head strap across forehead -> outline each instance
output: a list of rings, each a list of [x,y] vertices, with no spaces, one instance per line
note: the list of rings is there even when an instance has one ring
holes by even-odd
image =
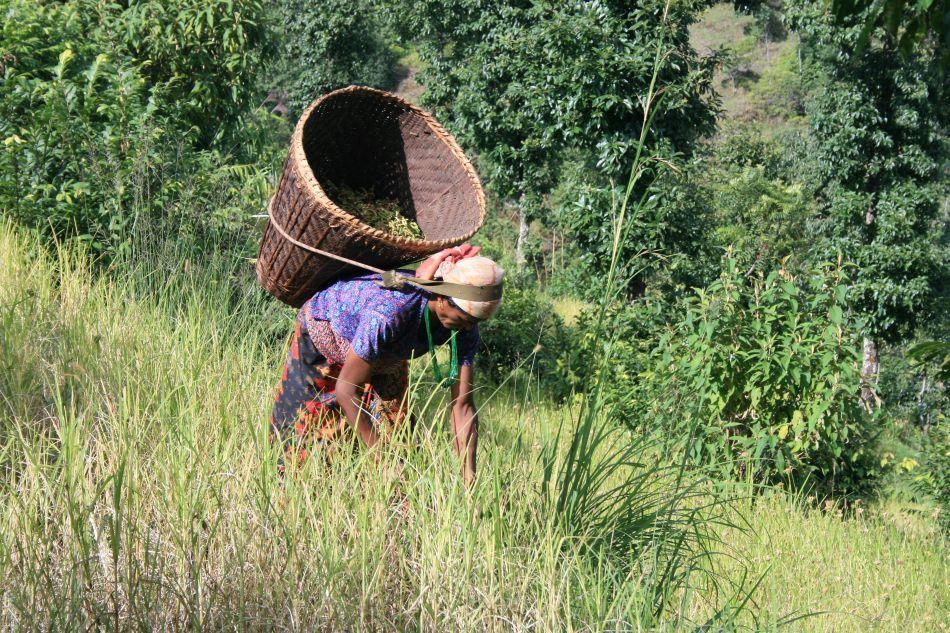
[[[400,288],[407,284],[421,288],[433,294],[471,301],[482,302],[495,301],[501,299],[503,292],[503,284],[489,285],[468,285],[435,280],[429,280],[400,275],[393,270],[382,273],[382,281],[378,284],[385,288]]]

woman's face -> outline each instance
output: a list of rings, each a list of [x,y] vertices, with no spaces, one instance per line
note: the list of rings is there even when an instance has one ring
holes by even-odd
[[[440,297],[429,301],[429,308],[436,314],[443,326],[449,329],[459,329],[467,331],[472,329],[478,322],[475,318],[465,312],[450,304],[446,299]]]

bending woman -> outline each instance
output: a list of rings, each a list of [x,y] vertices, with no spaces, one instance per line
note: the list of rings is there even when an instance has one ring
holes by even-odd
[[[455,449],[462,459],[463,476],[467,485],[474,481],[478,421],[473,395],[473,362],[479,342],[478,323],[495,314],[501,301],[471,301],[436,295],[411,285],[396,289],[380,287],[380,274],[345,277],[320,291],[304,304],[297,316],[295,331],[277,392],[271,419],[272,438],[283,443],[285,459],[301,461],[307,457],[308,447],[326,445],[353,431],[369,449],[376,445],[381,434],[399,425],[406,417],[406,391],[408,384],[408,359],[424,355],[431,347],[447,343],[455,331],[458,363],[458,379],[451,387],[451,414]],[[473,286],[500,286],[505,272],[488,258],[476,256],[479,249],[467,245],[439,252],[421,264],[414,276],[430,280],[440,277],[451,283]]]

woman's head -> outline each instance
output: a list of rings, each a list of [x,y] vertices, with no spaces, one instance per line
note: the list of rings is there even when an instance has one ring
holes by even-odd
[[[473,256],[453,262],[447,260],[442,263],[437,274],[442,277],[444,281],[457,284],[477,286],[497,285],[502,282],[505,271],[489,258],[478,256]],[[486,320],[496,313],[501,304],[501,298],[490,301],[476,301],[454,298],[441,298],[436,303],[440,306],[437,310],[440,318],[447,327],[459,327],[469,330],[476,322]],[[447,319],[457,325],[446,323]]]

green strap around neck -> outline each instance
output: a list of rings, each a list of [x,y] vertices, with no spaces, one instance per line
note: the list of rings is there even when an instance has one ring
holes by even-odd
[[[424,319],[430,354],[433,366],[434,375],[437,382],[442,383],[443,377],[439,363],[437,359],[433,339],[430,321],[430,310],[427,304],[424,313]],[[457,344],[456,337],[457,331],[453,330],[450,337],[450,367],[448,379],[450,385],[454,384],[458,376],[458,363]]]

